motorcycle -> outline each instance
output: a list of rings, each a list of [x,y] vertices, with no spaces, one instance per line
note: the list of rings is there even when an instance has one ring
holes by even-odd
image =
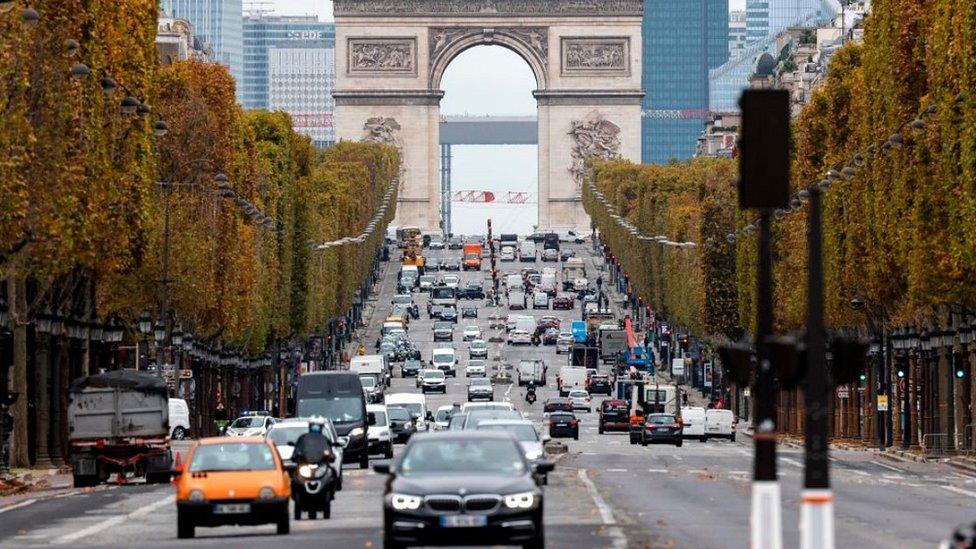
[[[532,404],[534,404],[537,398],[534,390],[531,390],[526,393],[526,397],[525,398],[527,403],[531,405]]]
[[[331,503],[335,496],[338,478],[338,474],[333,465],[335,456],[330,448],[323,454],[323,458],[317,463],[302,462],[297,464],[292,475],[292,497],[294,501],[294,520],[300,520],[303,511],[307,512],[309,519],[315,520],[320,510],[324,519],[331,518]]]

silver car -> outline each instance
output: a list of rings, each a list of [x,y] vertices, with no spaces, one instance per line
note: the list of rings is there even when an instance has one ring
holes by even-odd
[[[546,458],[545,443],[549,441],[549,436],[540,436],[530,420],[489,419],[477,423],[476,430],[499,431],[507,432],[513,435],[519,443],[527,460],[532,462]],[[547,480],[543,476],[543,483]]]

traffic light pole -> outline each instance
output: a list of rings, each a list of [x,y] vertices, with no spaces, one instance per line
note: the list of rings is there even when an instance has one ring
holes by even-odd
[[[775,379],[765,342],[772,334],[773,317],[772,304],[773,295],[771,233],[771,218],[769,210],[762,210],[759,222],[759,245],[757,293],[757,323],[756,340],[758,364],[755,382],[754,475],[752,489],[751,524],[751,548],[756,549],[780,549],[782,545],[781,514],[781,493],[776,471],[776,447],[777,441]]]
[[[805,470],[800,519],[801,549],[833,549],[835,545],[834,530],[833,495],[829,481],[827,397],[828,389],[823,302],[823,283],[821,211],[821,194],[819,188],[809,189],[810,194],[808,218],[808,275],[806,345],[807,368],[804,385],[805,419]]]

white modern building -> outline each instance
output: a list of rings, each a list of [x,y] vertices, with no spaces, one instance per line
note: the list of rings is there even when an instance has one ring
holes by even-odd
[[[729,12],[729,50],[730,58],[734,58],[740,52],[745,48],[747,41],[746,12],[742,10],[734,10]]]
[[[286,111],[291,117],[296,131],[310,137],[315,145],[320,147],[329,146],[335,142],[333,119],[335,105],[332,94],[335,84],[335,47],[327,47],[325,41],[313,40],[302,40],[291,42],[285,41],[270,46],[267,51],[267,69],[268,111]]]

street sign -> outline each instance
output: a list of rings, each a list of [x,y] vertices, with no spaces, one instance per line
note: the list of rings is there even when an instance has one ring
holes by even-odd
[[[709,361],[704,363],[704,367],[703,386],[707,388],[711,388],[712,386],[713,367],[713,363]]]
[[[877,411],[889,411],[889,404],[888,395],[884,394],[878,394],[877,397]]]
[[[179,372],[179,378],[182,379],[192,379],[193,375],[192,370],[188,369],[181,369]]]
[[[672,358],[672,375],[684,375],[685,371],[685,358]]]
[[[839,398],[844,399],[849,398],[849,389],[846,385],[842,387],[837,387],[836,392],[837,398]]]

